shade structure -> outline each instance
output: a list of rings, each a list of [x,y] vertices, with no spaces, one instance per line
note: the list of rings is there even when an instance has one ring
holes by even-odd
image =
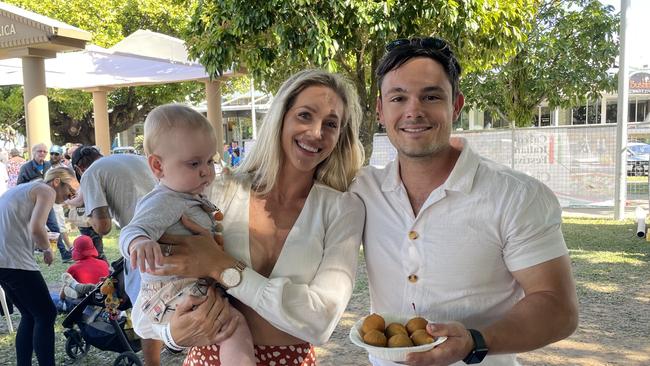
[[[187,81],[207,80],[209,78],[203,66],[199,64],[173,62],[155,58],[123,53],[117,53],[91,44],[86,50],[74,52],[60,53],[57,58],[45,60],[46,84],[48,88],[73,89],[91,89],[103,87],[118,87],[172,83]],[[23,85],[22,64],[20,59],[0,60],[0,85]]]
[[[45,60],[45,83],[48,88],[73,89],[85,90],[93,93],[96,141],[103,153],[107,154],[110,149],[106,95],[108,91],[121,87],[162,84],[189,81],[200,81],[206,83],[206,95],[208,99],[208,118],[215,128],[217,135],[217,141],[223,141],[223,136],[220,105],[220,81],[210,79],[203,66],[188,59],[187,51],[182,40],[155,32],[139,30],[109,49],[89,44],[84,51],[59,53],[57,58]],[[17,59],[0,60],[0,85],[23,85],[22,62]],[[220,77],[229,77],[235,74],[231,71],[227,71]]]

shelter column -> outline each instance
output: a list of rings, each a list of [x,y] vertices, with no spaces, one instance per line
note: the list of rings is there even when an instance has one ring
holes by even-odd
[[[95,143],[99,148],[101,153],[105,156],[109,155],[111,150],[111,144],[109,127],[109,123],[107,103],[107,95],[108,89],[104,88],[92,89],[93,101],[95,137]]]
[[[223,131],[222,113],[221,108],[221,93],[220,88],[221,80],[209,80],[205,82],[206,86],[207,114],[207,118],[211,123],[215,130],[217,145],[217,151],[222,161],[223,159],[223,146],[224,142]]]
[[[28,148],[31,154],[32,147],[36,144],[41,143],[51,146],[49,115],[47,93],[45,79],[45,72],[44,59],[40,57],[22,57],[22,65],[24,88],[24,101]]]

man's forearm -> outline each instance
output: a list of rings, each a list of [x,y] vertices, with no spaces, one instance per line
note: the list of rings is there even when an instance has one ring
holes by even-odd
[[[504,318],[483,329],[479,329],[483,335],[489,350],[489,354],[517,353],[530,351],[547,345],[565,338],[574,332],[578,323],[578,312],[575,303],[562,298],[557,294],[550,292],[539,292],[527,296],[518,303],[508,312]]]

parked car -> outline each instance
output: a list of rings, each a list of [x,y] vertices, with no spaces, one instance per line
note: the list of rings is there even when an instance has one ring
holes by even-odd
[[[114,154],[138,154],[137,150],[133,147],[129,146],[125,146],[123,147],[117,147],[113,149],[111,153]]]
[[[627,176],[648,176],[649,165],[650,157],[650,144],[640,143],[635,142],[633,143],[627,143]]]

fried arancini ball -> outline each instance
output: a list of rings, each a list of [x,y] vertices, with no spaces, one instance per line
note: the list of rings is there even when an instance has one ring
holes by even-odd
[[[412,341],[416,346],[433,343],[434,342],[434,338],[426,332],[427,331],[423,329],[419,329],[415,331],[414,331],[410,338]]]
[[[365,318],[362,324],[361,330],[360,331],[362,336],[369,332],[371,330],[376,330],[383,333],[385,328],[385,320],[379,314],[373,313]]]
[[[406,329],[403,324],[397,323],[390,323],[386,328],[385,333],[388,339],[397,334],[403,334],[408,336],[408,333]]]
[[[421,317],[414,317],[409,320],[406,324],[406,328],[410,336],[411,335],[417,330],[420,329],[425,329],[428,322],[427,320]]]
[[[403,347],[409,347],[413,346],[413,344],[411,340],[407,335],[403,334],[400,333],[393,336],[388,340],[388,347],[390,348]]]
[[[387,339],[383,332],[381,332],[375,329],[370,329],[363,337],[363,341],[367,344],[378,347],[386,347],[387,341]]]

